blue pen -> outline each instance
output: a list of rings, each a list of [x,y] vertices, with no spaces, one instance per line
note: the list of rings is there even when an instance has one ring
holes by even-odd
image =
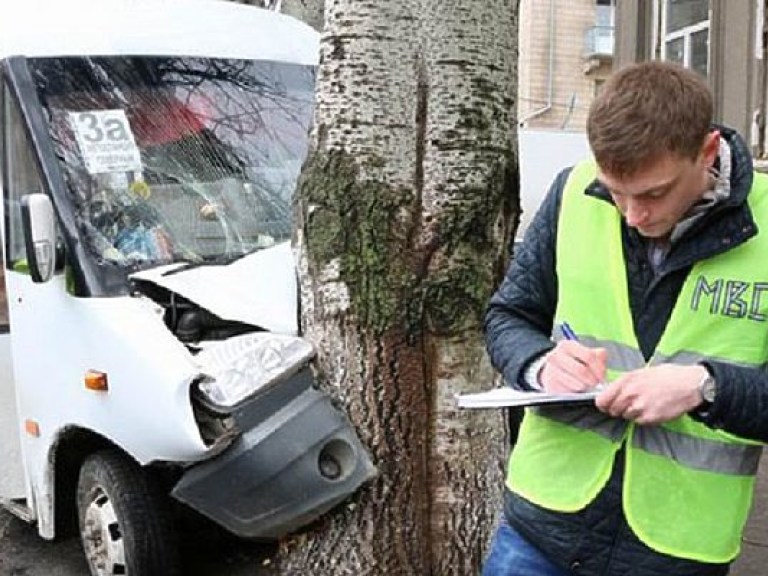
[[[574,331],[567,322],[562,322],[560,327],[563,335],[566,340],[579,341],[578,337]],[[597,384],[594,389],[595,391],[599,391],[606,387],[606,383],[603,381]]]
[[[576,334],[567,322],[563,322],[561,325],[561,330],[565,339],[575,341],[579,340]]]

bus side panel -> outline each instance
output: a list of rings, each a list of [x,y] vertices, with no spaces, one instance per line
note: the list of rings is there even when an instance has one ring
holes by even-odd
[[[22,499],[26,497],[18,418],[16,393],[12,373],[10,338],[8,332],[0,332],[0,464],[0,500],[13,500]]]
[[[142,465],[153,461],[188,462],[204,459],[208,454],[193,415],[189,389],[190,383],[200,372],[191,355],[164,325],[154,306],[143,299],[128,297],[102,298],[74,298],[66,292],[64,274],[58,274],[48,283],[34,285],[28,275],[6,270],[13,340],[11,345],[20,421],[32,420],[38,428],[29,434],[22,427],[22,453],[40,534],[48,539],[54,536],[52,503],[56,484],[52,467],[54,456],[51,451],[63,430],[73,427],[89,430],[115,444]],[[108,373],[107,392],[90,391],[84,385],[84,377],[89,369]]]

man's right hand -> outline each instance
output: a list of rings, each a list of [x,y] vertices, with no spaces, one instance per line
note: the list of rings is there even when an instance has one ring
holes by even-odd
[[[586,392],[605,382],[606,371],[607,351],[603,348],[591,348],[573,340],[561,340],[546,356],[546,360],[539,376],[539,380],[544,391],[554,393]]]

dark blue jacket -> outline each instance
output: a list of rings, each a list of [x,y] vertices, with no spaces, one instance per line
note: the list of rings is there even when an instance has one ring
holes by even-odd
[[[702,564],[674,558],[652,551],[635,537],[624,518],[621,502],[623,455],[620,451],[610,480],[595,501],[584,510],[570,514],[544,510],[511,493],[506,493],[505,514],[512,525],[554,561],[575,574],[610,576],[719,575],[727,573],[727,566]],[[731,189],[729,198],[710,209],[673,246],[661,267],[655,271],[648,261],[646,242],[635,230],[623,225],[622,232],[631,311],[635,332],[643,355],[648,360],[661,337],[684,281],[693,263],[731,249],[758,233],[746,200],[752,183],[753,168],[750,154],[743,140],[731,130],[719,126],[722,135],[731,146]],[[523,371],[533,359],[553,347],[550,337],[557,298],[557,280],[555,272],[555,243],[561,197],[569,169],[557,177],[525,235],[501,285],[490,301],[485,322],[487,347],[493,364],[509,385],[521,389],[528,388],[523,379]],[[747,438],[768,441],[768,372],[713,362],[708,364],[718,383],[717,397],[707,415],[698,418],[710,426],[717,427]],[[596,181],[585,192],[611,201],[606,190]]]

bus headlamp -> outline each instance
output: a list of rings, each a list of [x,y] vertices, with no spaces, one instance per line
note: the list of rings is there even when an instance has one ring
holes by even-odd
[[[215,344],[201,351],[196,357],[206,377],[198,381],[198,389],[210,402],[218,406],[227,408],[235,406],[259,390],[267,387],[297,372],[311,360],[315,353],[311,344],[302,338],[263,332],[258,332],[235,337]]]

